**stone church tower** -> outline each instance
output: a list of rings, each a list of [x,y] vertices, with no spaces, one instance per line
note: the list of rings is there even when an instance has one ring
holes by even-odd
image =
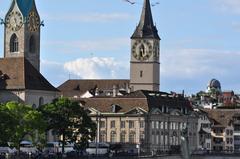
[[[160,79],[159,81],[160,75],[159,50],[160,40],[156,26],[154,25],[152,16],[150,3],[149,0],[144,0],[144,3],[141,16],[140,21],[133,34],[131,38],[131,51],[130,74],[130,83],[131,91],[142,90],[148,90],[159,91]]]
[[[23,57],[27,59],[39,72],[40,68],[40,17],[37,10],[35,3],[35,0],[12,0],[12,3],[10,8],[6,15],[5,20],[4,44],[4,58],[15,57]]]

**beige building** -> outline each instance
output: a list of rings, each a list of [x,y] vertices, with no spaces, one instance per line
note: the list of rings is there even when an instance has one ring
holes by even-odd
[[[237,115],[239,112],[239,110],[238,109],[234,110],[228,109],[218,109],[208,110],[204,109],[208,114],[208,115],[212,120],[211,135],[212,143],[211,150],[216,151],[234,152],[235,148],[235,137],[237,137],[237,135],[235,132],[235,128],[237,128],[233,121],[234,118],[233,117]],[[236,120],[235,118],[235,124],[238,122],[237,118]],[[237,149],[237,144],[236,147]]]
[[[96,141],[99,142],[106,142],[121,145],[121,151],[137,151],[137,147],[140,146],[141,151],[151,152],[152,151],[159,153],[165,151],[172,151],[180,150],[181,140],[181,133],[183,129],[188,128],[189,138],[188,137],[189,144],[189,148],[194,151],[197,147],[196,137],[197,131],[197,119],[188,101],[183,98],[183,97],[161,92],[147,91],[142,90],[133,92],[124,96],[112,97],[105,97],[85,98],[79,99],[81,104],[88,110],[93,120],[95,120],[98,126]]]

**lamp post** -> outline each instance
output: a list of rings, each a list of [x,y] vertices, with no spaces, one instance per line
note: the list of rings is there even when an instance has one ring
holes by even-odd
[[[182,153],[184,159],[190,159],[189,148],[189,142],[188,135],[189,129],[188,124],[189,126],[188,121],[188,115],[187,117],[186,128],[183,129],[181,135],[181,139]]]
[[[96,138],[96,156],[98,156],[98,152],[99,142],[100,128],[100,114],[101,116],[100,112],[97,112],[96,119],[97,123],[97,127]]]

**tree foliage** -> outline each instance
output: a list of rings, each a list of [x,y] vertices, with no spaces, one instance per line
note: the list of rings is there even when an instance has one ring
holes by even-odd
[[[33,137],[35,136],[37,132],[40,133],[44,133],[46,127],[46,123],[43,119],[42,113],[34,109],[30,106],[15,102],[9,102],[5,104],[1,104],[0,109],[0,114],[1,130],[0,141],[5,142],[12,142],[15,147],[19,149],[20,142],[25,139],[26,135],[32,138],[32,140],[37,140],[37,139]]]
[[[91,119],[83,108],[76,102],[72,101],[67,98],[57,98],[51,103],[40,107],[40,110],[44,116],[45,120],[48,121],[48,125],[47,130],[52,130],[57,136],[61,137],[59,141],[63,142],[62,146],[62,150],[64,153],[64,145],[68,142],[78,142],[81,148],[87,146],[89,140],[93,140],[95,136],[96,129],[96,125]]]

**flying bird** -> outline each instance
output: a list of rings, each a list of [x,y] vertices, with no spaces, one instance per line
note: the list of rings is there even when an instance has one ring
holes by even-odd
[[[160,4],[161,3],[157,2],[150,5],[153,7],[155,7],[155,6]]]
[[[136,3],[137,2],[133,2],[129,0],[123,0],[126,2],[130,3],[132,5]]]

